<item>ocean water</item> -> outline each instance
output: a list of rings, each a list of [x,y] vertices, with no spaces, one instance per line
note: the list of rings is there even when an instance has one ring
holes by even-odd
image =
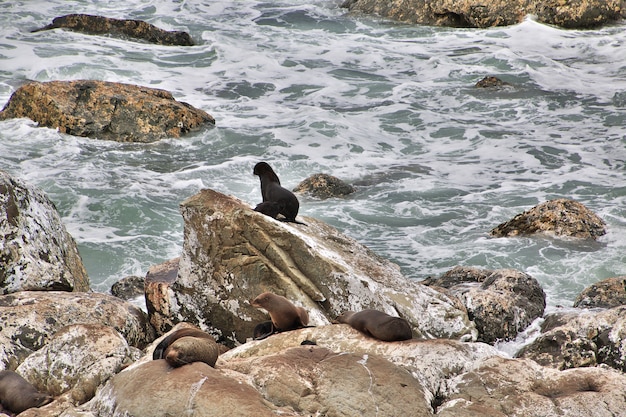
[[[23,118],[0,122],[0,168],[43,189],[55,203],[70,233],[75,237],[95,291],[107,291],[114,282],[128,275],[144,275],[149,267],[181,254],[184,229],[178,204],[204,187],[233,195],[253,205],[261,201],[259,184],[251,169],[257,161],[268,161],[290,189],[315,172],[329,173],[357,186],[359,191],[342,199],[319,200],[302,195],[300,214],[324,220],[397,264],[408,278],[417,280],[441,274],[456,265],[523,270],[537,279],[545,289],[549,307],[570,306],[580,290],[602,279],[626,274],[626,32],[624,24],[587,31],[563,30],[527,19],[517,26],[481,30],[440,28],[400,24],[373,17],[349,15],[335,0],[202,2],[198,0],[142,1],[23,0],[0,4],[0,103],[5,104],[14,90],[26,81],[94,79],[157,87],[215,116],[217,127],[153,144],[128,144],[68,136]],[[580,201],[607,221],[608,234],[595,243],[537,237],[493,239],[488,230],[542,201],[563,197]],[[198,45],[190,47],[160,46],[103,36],[93,36],[62,30],[29,33],[70,12],[145,20],[167,30],[188,30]],[[486,75],[495,75],[512,85],[499,90],[479,90],[472,86]]]

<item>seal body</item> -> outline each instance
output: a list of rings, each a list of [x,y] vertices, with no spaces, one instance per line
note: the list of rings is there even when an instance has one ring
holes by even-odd
[[[196,328],[183,328],[173,332],[162,340],[156,347],[153,353],[153,360],[164,359],[173,367],[177,367],[194,362],[204,362],[213,367],[219,355],[219,346],[211,335]]]
[[[0,403],[3,408],[13,413],[18,414],[30,408],[37,408],[49,403],[54,399],[49,395],[38,391],[34,386],[21,376],[14,371],[0,371]]]
[[[371,309],[367,309],[359,312],[347,311],[337,317],[337,322],[348,324],[355,329],[367,335],[382,341],[397,341],[408,340],[412,338],[412,330],[408,321],[402,318],[392,316],[380,311]]]
[[[297,329],[307,326],[309,318],[306,310],[301,307],[297,307],[287,299],[282,296],[268,292],[264,292],[252,300],[251,304],[256,307],[265,309],[269,314],[274,327],[273,332],[279,332]]]
[[[299,223],[295,220],[299,209],[299,202],[294,193],[281,186],[279,178],[270,166],[270,165],[264,162],[258,162],[253,169],[253,174],[259,176],[263,201],[255,210],[271,216],[275,218],[279,213],[285,217],[285,221]],[[276,211],[278,212],[275,217],[271,215]],[[268,202],[274,204],[263,204]]]

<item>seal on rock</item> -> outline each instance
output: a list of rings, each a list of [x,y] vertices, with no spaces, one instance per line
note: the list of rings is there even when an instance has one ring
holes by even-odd
[[[281,186],[279,178],[267,162],[259,162],[254,167],[253,174],[259,176],[260,180],[263,202],[254,209],[275,219],[279,213],[285,217],[285,221],[300,224],[304,224],[296,220],[299,208],[299,202],[294,193]],[[272,215],[276,212],[276,216]]]
[[[392,316],[380,311],[372,309],[367,309],[359,312],[347,311],[337,317],[336,321],[340,323],[344,323],[348,324],[355,329],[367,335],[382,341],[397,341],[408,340],[412,338],[412,330],[408,321],[402,318]]]
[[[18,414],[30,408],[37,408],[50,403],[54,398],[46,393],[39,392],[31,383],[15,372],[6,370],[0,372],[0,403],[4,409],[13,413]]]
[[[296,306],[284,297],[270,292],[264,292],[256,297],[251,303],[254,307],[263,308],[269,313],[273,327],[273,330],[265,323],[260,324],[265,326],[263,329],[269,333],[260,336],[266,337],[274,333],[298,329],[307,326],[309,318],[307,312],[304,308]],[[255,327],[255,334],[264,332],[260,328],[258,331]]]
[[[153,353],[153,360],[164,359],[173,367],[177,367],[194,362],[205,362],[213,368],[219,355],[219,346],[211,335],[196,328],[183,328],[173,332],[162,340],[156,347]]]

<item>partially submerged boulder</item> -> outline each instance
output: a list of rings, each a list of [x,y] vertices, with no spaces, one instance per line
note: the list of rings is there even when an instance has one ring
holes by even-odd
[[[311,176],[299,183],[293,191],[301,193],[307,193],[319,199],[325,199],[333,197],[340,197],[356,192],[355,188],[336,177],[327,174],[319,173]]]
[[[540,204],[516,216],[512,219],[499,225],[490,231],[491,236],[501,237],[537,234],[541,233],[554,236],[561,236],[595,240],[606,233],[606,226],[604,221],[582,204],[568,199],[555,199]]]
[[[482,28],[519,24],[528,15],[536,16],[537,21],[566,28],[592,28],[621,20],[622,6],[620,0],[574,0],[570,1],[548,0],[487,0],[434,0],[430,1],[420,0],[345,0],[342,6],[352,11],[378,15],[407,23],[441,26]]]
[[[42,126],[49,127],[71,135],[118,141],[151,142],[166,138],[176,138],[207,125],[214,125],[215,121],[212,116],[186,103],[176,101],[170,93],[163,90],[127,84],[88,80],[72,81],[28,82],[13,93],[9,101],[0,114],[0,120],[11,118],[28,117]]]
[[[91,34],[120,36],[142,40],[151,43],[162,45],[169,45],[192,46],[194,43],[191,37],[187,32],[179,31],[166,31],[144,21],[127,19],[117,19],[85,14],[70,14],[54,18],[50,25],[31,31],[36,32],[58,28],[65,28],[73,31]]]
[[[606,279],[591,285],[580,293],[574,302],[574,307],[585,308],[611,308],[623,305],[626,305],[626,276],[619,276]]]
[[[478,340],[488,343],[513,339],[524,330],[537,318],[542,317],[546,306],[545,293],[537,280],[525,273],[511,269],[490,270],[464,267],[456,267],[437,278],[429,278],[423,281],[425,285],[441,287],[446,289],[461,300],[467,309],[470,319],[474,321],[479,334]]]
[[[593,366],[603,364],[626,373],[626,305],[606,310],[574,310],[554,313],[547,315],[541,327],[541,334],[532,342],[521,349],[515,356],[532,359],[542,365],[560,369],[564,369]]]
[[[89,280],[75,241],[67,231],[54,205],[42,191],[0,170],[0,295],[23,290],[89,291]]]
[[[251,305],[249,301],[265,290],[285,296],[295,304],[308,310],[311,325],[327,324],[343,312],[372,308],[407,319],[414,329],[427,337],[442,337],[474,340],[477,332],[464,309],[458,308],[455,301],[440,292],[405,278],[398,266],[376,255],[357,242],[324,223],[312,218],[304,218],[306,226],[280,222],[252,210],[250,206],[236,199],[211,190],[203,190],[180,204],[185,224],[183,252],[176,281],[170,284],[164,282],[159,292],[167,300],[154,302],[148,310],[171,318],[172,322],[188,321],[213,334],[219,342],[240,343],[252,336],[255,325],[268,319],[266,314]],[[169,308],[165,314],[159,305]]]
[[[110,326],[120,333],[132,347],[142,348],[154,338],[154,331],[148,322],[145,313],[131,304],[111,295],[96,293],[41,291],[34,292],[22,291],[0,297],[0,356],[0,369],[14,369],[30,355],[44,346],[63,327],[72,324],[89,324]]]

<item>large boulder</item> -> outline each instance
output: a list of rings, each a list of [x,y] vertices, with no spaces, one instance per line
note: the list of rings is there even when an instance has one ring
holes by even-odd
[[[609,308],[626,305],[626,276],[619,276],[606,279],[591,285],[580,293],[574,301],[574,307],[587,308]]]
[[[42,191],[0,170],[0,295],[23,290],[89,291],[89,280],[74,240],[65,228],[55,206]]]
[[[447,397],[437,409],[437,416],[444,417],[527,417],[531,416],[552,417],[572,416],[581,417],[612,417],[624,415],[625,403],[626,375],[611,369],[599,368],[576,369],[561,371],[541,366],[529,360],[509,359],[498,357],[492,357],[458,379],[453,389],[455,393]]]
[[[73,31],[91,34],[102,34],[125,37],[142,40],[151,43],[162,45],[170,45],[191,46],[194,44],[192,38],[188,33],[181,31],[166,31],[144,21],[127,19],[117,19],[84,14],[71,14],[54,18],[52,23],[42,28],[31,31],[36,32],[58,28],[65,28]]]
[[[303,217],[304,225],[280,222],[252,210],[250,206],[236,199],[211,190],[204,190],[180,204],[185,223],[183,253],[180,260],[177,280],[171,284],[163,283],[159,293],[167,299],[148,307],[150,311],[170,316],[173,322],[188,321],[213,334],[219,341],[237,344],[252,336],[255,325],[268,319],[266,314],[251,305],[250,300],[265,291],[280,294],[308,310],[312,326],[326,324],[347,310],[377,309],[408,320],[417,333],[430,337],[444,337],[471,340],[476,339],[476,331],[463,308],[459,308],[454,300],[440,292],[405,278],[397,266],[371,252],[367,248],[328,225],[313,218]],[[166,306],[167,311],[158,310],[158,306]]]
[[[154,339],[154,329],[149,325],[145,313],[131,304],[111,295],[96,293],[62,292],[53,291],[43,292],[31,292],[23,291],[0,297],[0,364],[0,368],[13,370],[30,355],[47,344],[55,333],[65,326],[72,324],[89,324],[110,326],[122,335],[131,346],[142,348]]]
[[[545,294],[538,281],[526,273],[511,269],[489,270],[464,267],[456,267],[437,278],[428,278],[422,282],[427,285],[445,288],[462,301],[467,309],[470,319],[474,321],[479,334],[478,340],[488,343],[513,339],[536,319],[543,316],[546,305]]]
[[[528,15],[534,15],[539,22],[556,25],[567,28],[591,28],[620,20],[622,11],[621,0],[574,0],[570,1],[548,0],[430,0],[393,0],[389,1],[373,0],[346,0],[342,6],[352,11],[378,15],[404,22],[440,26],[485,28],[487,27],[513,25],[521,22]]]
[[[516,216],[512,219],[499,225],[490,231],[491,236],[500,237],[541,234],[595,240],[606,233],[606,226],[604,221],[581,203],[567,199],[555,199],[540,204]]]
[[[43,126],[53,128],[71,135],[118,141],[151,142],[166,138],[177,138],[184,134],[207,125],[215,125],[215,120],[210,115],[185,103],[176,101],[170,93],[163,90],[127,84],[88,80],[71,81],[29,82],[13,93],[9,101],[0,114],[0,120],[11,118],[28,117]]]
[[[307,193],[314,197],[321,199],[325,199],[333,197],[341,197],[355,192],[356,188],[346,183],[337,177],[321,173],[314,174],[302,181],[292,190],[299,193]]]
[[[140,350],[132,350],[121,334],[111,327],[98,324],[78,324],[64,327],[52,336],[48,344],[31,355],[19,365],[16,371],[27,379],[40,391],[45,392],[56,397],[69,392],[68,396],[74,404],[81,404],[91,399],[95,394],[97,388],[112,376],[118,373],[124,365],[138,359]]]
[[[592,366],[603,364],[626,373],[626,305],[606,310],[586,310],[559,312],[547,315],[541,327],[541,334],[532,342],[521,349],[515,356],[532,359],[542,365],[560,369],[565,369]]]

